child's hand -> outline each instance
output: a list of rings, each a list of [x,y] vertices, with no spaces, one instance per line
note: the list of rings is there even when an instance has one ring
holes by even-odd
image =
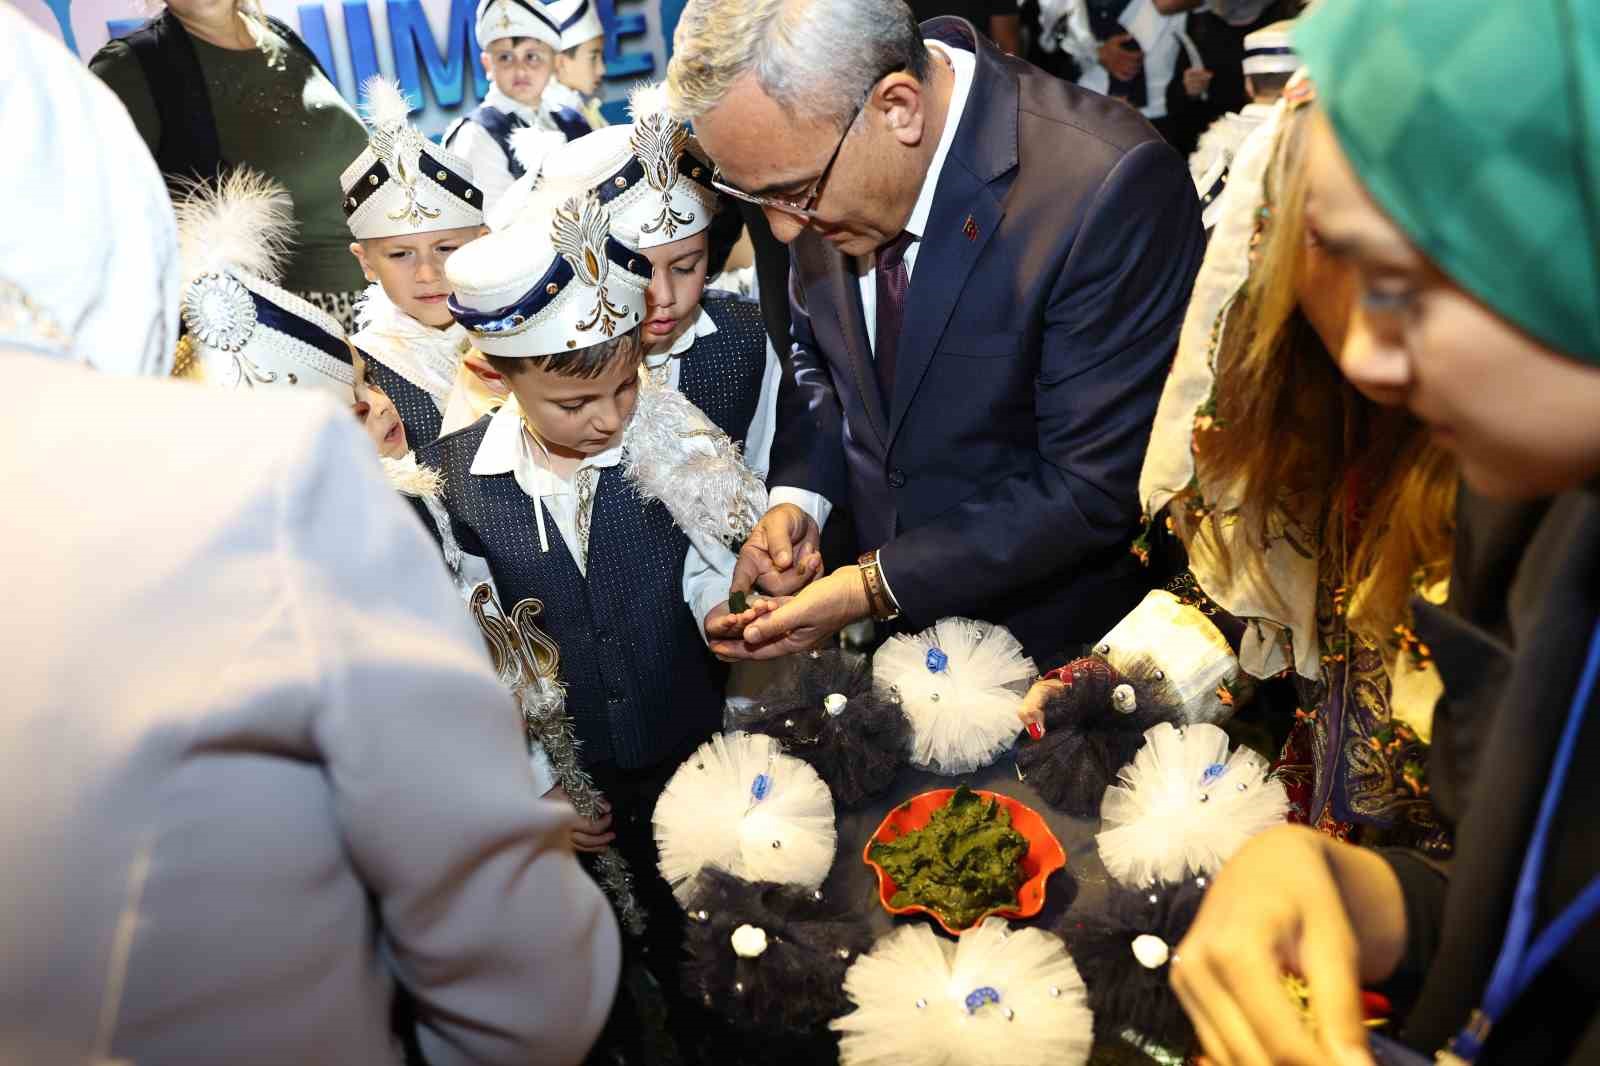
[[[747,596],[746,610],[738,613],[731,613],[727,600],[716,606],[705,618],[703,628],[709,640],[739,640],[746,626],[754,620],[775,610],[793,597],[768,597],[751,594]]]
[[[571,838],[576,850],[592,853],[602,851],[615,840],[615,833],[610,830],[612,823],[611,805],[602,796],[599,800],[600,813],[594,820],[579,820],[579,824],[573,829]],[[571,806],[571,800],[559,785],[552,788],[545,794],[545,798]]]

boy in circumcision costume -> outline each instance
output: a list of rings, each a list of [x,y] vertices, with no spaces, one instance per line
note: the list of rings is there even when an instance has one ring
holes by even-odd
[[[542,102],[562,39],[556,20],[542,0],[478,0],[474,30],[481,50],[480,59],[491,86],[479,107],[452,123],[441,139],[443,144],[471,162],[488,209],[523,172],[510,145],[510,136],[518,130],[530,128],[553,131],[561,129]]]
[[[560,37],[551,80],[545,89],[544,104],[556,125],[570,140],[607,126],[598,96],[604,73],[604,28],[594,0],[552,0],[543,6],[557,24]]]
[[[508,383],[513,396],[498,411],[417,451],[418,464],[442,474],[446,523],[439,540],[485,562],[504,611],[535,595],[545,604],[541,624],[560,648],[560,675],[584,766],[616,811],[580,826],[573,841],[582,850],[598,851],[613,841],[639,877],[643,903],[670,903],[670,891],[657,881],[648,814],[658,790],[686,754],[720,727],[726,671],[700,637],[704,620],[724,614],[736,545],[765,507],[765,491],[725,429],[677,392],[642,375],[639,329],[645,318],[649,262],[613,238],[609,211],[592,189],[551,181],[530,199],[517,221],[462,248],[448,263],[452,311]]]
[[[773,438],[781,364],[767,339],[759,304],[734,294],[706,289],[712,225],[722,201],[710,183],[712,168],[685,127],[667,112],[662,85],[636,88],[630,99],[631,123],[605,128],[566,144],[548,134],[519,134],[515,142],[529,169],[486,216],[492,230],[505,227],[524,209],[533,190],[551,182],[593,190],[610,215],[612,236],[648,261],[647,309],[641,334],[644,367],[653,382],[681,392],[742,448],[746,462],[765,477]]]
[[[482,364],[465,330],[455,323],[445,302],[449,293],[444,264],[457,249],[483,233],[483,194],[474,182],[471,162],[430,142],[407,121],[409,103],[395,84],[374,77],[365,86],[370,142],[341,175],[343,205],[353,240],[350,249],[371,284],[356,308],[359,329],[350,340],[366,357],[366,380],[385,394],[397,409],[412,448],[435,440],[447,428],[448,402],[457,394],[453,428],[467,424],[499,396],[469,364]]]

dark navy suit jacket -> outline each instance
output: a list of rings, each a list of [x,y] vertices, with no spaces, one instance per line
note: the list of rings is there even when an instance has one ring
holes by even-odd
[[[976,53],[974,83],[938,183],[908,291],[892,398],[880,397],[854,265],[810,230],[792,245],[792,350],[781,392],[770,485],[801,487],[850,504],[862,549],[880,548],[883,569],[910,627],[923,627],[949,614],[983,618],[1008,625],[1032,655],[1044,659],[1104,635],[1152,583],[1128,551],[1140,521],[1137,482],[1155,411],[1205,244],[1197,202],[1184,162],[1134,110],[1005,56],[961,19],[941,18],[924,23],[924,35]]]

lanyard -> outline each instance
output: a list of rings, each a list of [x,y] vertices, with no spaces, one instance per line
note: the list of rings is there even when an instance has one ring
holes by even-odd
[[[1592,879],[1578,896],[1535,938],[1533,934],[1548,836],[1559,803],[1582,721],[1600,674],[1600,624],[1595,625],[1584,667],[1559,743],[1517,884],[1507,930],[1480,1007],[1439,1058],[1442,1063],[1475,1061],[1494,1022],[1504,1014],[1553,957],[1561,951],[1578,931],[1600,910],[1600,875]]]

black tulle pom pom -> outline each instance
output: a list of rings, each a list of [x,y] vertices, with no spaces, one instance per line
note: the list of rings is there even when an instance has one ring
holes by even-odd
[[[1044,709],[1045,734],[1039,741],[1024,740],[1016,750],[1017,763],[1028,781],[1049,804],[1075,817],[1098,817],[1104,792],[1143,745],[1145,731],[1162,722],[1180,723],[1182,706],[1174,687],[1149,660],[1138,660],[1121,672],[1098,657],[1086,657],[1069,664],[1073,681],[1049,696]]]
[[[1198,878],[1181,883],[1168,883],[1137,889],[1113,884],[1103,906],[1094,914],[1068,913],[1058,928],[1087,986],[1097,1039],[1113,1040],[1129,1030],[1171,1052],[1187,1056],[1195,1047],[1195,1031],[1170,986],[1168,957],[1193,923],[1205,890],[1206,878]],[[1146,964],[1159,959],[1159,965]]]
[[[796,659],[794,671],[767,691],[754,707],[736,716],[733,725],[743,731],[767,734],[781,741],[787,753],[808,762],[831,790],[836,808],[853,809],[886,791],[909,755],[910,724],[892,693],[874,684],[870,658],[830,649]]]
[[[843,991],[844,974],[859,955],[871,948],[872,938],[865,924],[846,907],[814,891],[770,882],[746,882],[719,868],[707,866],[698,877],[686,916],[686,960],[681,974],[685,993],[743,1028],[793,1032],[811,1031],[852,1009]],[[756,957],[742,957],[735,947],[736,932],[748,951],[751,941],[766,944]],[[747,926],[761,935],[740,929]]]

